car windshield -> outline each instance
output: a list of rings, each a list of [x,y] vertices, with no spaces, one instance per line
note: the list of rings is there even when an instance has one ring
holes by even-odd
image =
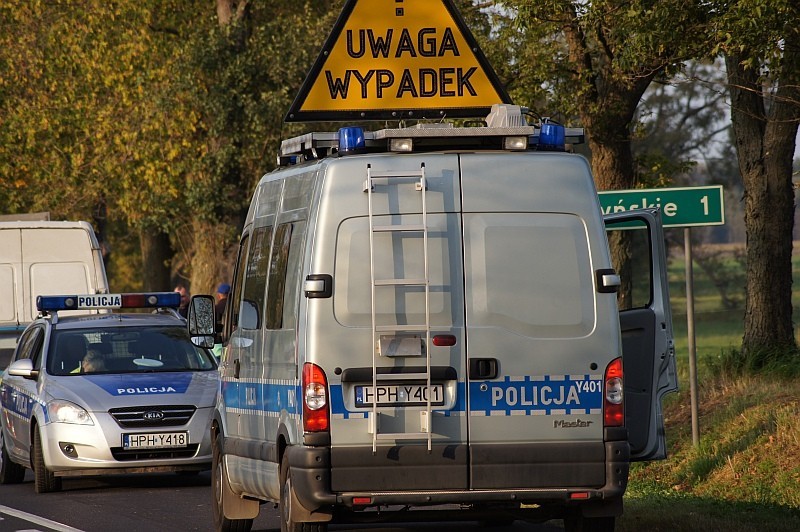
[[[216,365],[210,352],[192,344],[185,329],[181,327],[163,327],[131,328],[120,327],[116,328],[88,329],[81,331],[56,331],[52,340],[47,365],[48,373],[55,375],[76,375],[98,373],[125,373],[175,371],[202,371],[215,369]]]

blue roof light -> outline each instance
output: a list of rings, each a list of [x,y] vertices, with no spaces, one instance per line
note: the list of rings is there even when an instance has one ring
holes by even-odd
[[[539,138],[538,150],[554,151],[565,151],[565,127],[557,123],[546,120],[542,123]]]
[[[338,134],[339,141],[338,146],[339,153],[343,154],[359,152],[365,150],[365,141],[363,129],[359,127],[345,127],[339,129]]]
[[[77,302],[77,296],[37,296],[37,309],[40,311],[76,310],[78,309]]]

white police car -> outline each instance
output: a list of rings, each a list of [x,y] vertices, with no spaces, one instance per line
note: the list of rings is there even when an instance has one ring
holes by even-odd
[[[22,483],[26,467],[34,470],[36,493],[60,491],[62,476],[144,472],[181,471],[195,472],[208,469],[211,461],[210,423],[219,381],[215,359],[207,349],[193,345],[187,330],[187,321],[177,313],[181,295],[169,292],[144,294],[102,294],[82,296],[40,296],[36,302],[41,316],[27,327],[20,338],[12,361],[0,380],[0,484]],[[62,311],[88,308],[97,309],[149,308],[154,312],[116,313],[101,309],[97,315],[71,317]]]

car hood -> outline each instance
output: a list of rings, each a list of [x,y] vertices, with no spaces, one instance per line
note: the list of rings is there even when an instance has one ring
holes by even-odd
[[[206,372],[170,372],[86,375],[58,377],[53,378],[48,387],[50,398],[67,400],[75,403],[91,411],[106,411],[112,408],[156,404],[190,404],[200,408],[214,406],[220,376],[215,370]]]

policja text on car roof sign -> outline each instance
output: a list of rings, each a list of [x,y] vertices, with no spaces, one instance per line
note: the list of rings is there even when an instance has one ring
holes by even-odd
[[[301,88],[286,117],[286,122],[367,119],[390,119],[464,117],[484,117],[493,104],[511,101],[451,0],[349,0],[344,7],[316,62]]]

